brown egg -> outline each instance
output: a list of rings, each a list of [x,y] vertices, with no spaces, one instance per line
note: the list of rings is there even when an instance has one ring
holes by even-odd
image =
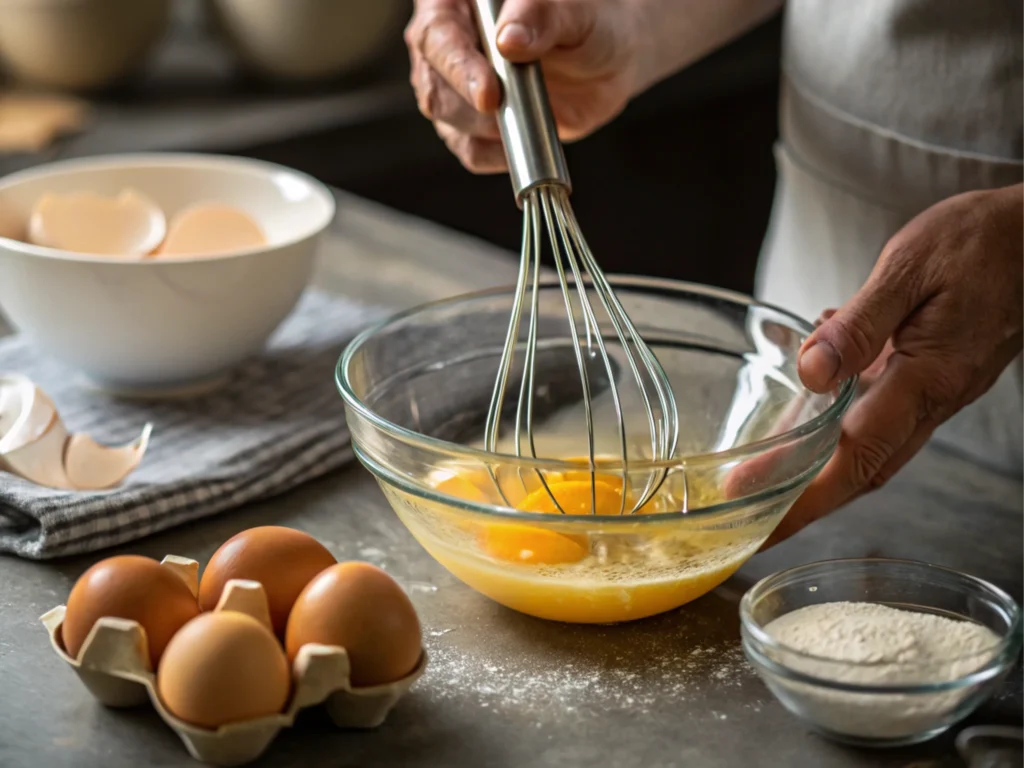
[[[287,626],[286,648],[290,661],[294,659],[303,645],[310,643],[340,646],[346,649],[351,663],[351,682],[354,687],[370,686],[392,682],[404,678],[416,668],[421,654],[421,630],[413,605],[401,587],[384,571],[368,563],[348,562],[331,566],[310,582],[295,603]]]
[[[320,572],[337,562],[333,555],[312,536],[294,529],[275,526],[265,526],[246,530],[229,539],[214,554],[203,572],[199,593],[199,606],[205,611],[215,608],[225,585],[230,579],[251,579],[262,584],[267,595],[274,632],[283,637],[292,605],[305,586]]]
[[[146,631],[152,669],[156,667],[169,641],[182,626],[199,614],[197,601],[182,578],[153,559],[140,556],[127,555],[111,557],[96,563],[79,578],[69,596],[62,628],[62,636],[66,651],[72,658],[76,658],[95,622],[102,617],[117,617],[137,621]]]
[[[179,719],[200,727],[212,729],[230,723],[246,721],[279,713],[286,705],[290,689],[290,669],[280,645],[271,632],[257,620],[245,614],[228,610],[202,614],[188,623],[176,634],[167,647],[157,675],[157,689],[164,706]]]

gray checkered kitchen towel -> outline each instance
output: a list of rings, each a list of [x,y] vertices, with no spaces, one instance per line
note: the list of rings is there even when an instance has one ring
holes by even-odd
[[[63,366],[43,356],[19,335],[0,340],[0,371],[25,374],[50,395],[69,431],[87,433],[101,442],[113,444],[133,440],[148,420],[155,427],[143,464],[118,488],[100,493],[77,493],[47,489],[0,471],[0,551],[40,559],[100,550],[286,491],[351,461],[352,453],[341,399],[335,388],[333,370],[343,347],[362,327],[386,314],[381,310],[310,290],[271,340],[264,354],[243,366],[225,388],[201,398],[153,403],[113,399],[81,387]]]

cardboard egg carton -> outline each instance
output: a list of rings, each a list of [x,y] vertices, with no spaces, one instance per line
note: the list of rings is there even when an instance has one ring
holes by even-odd
[[[95,623],[75,660],[66,653],[61,631],[66,609],[62,604],[40,617],[48,631],[51,645],[57,655],[71,667],[95,698],[108,707],[133,707],[149,700],[165,723],[177,733],[194,759],[217,766],[238,766],[257,759],[282,729],[292,725],[300,709],[323,704],[333,722],[340,728],[373,728],[382,724],[393,707],[422,674],[428,661],[424,651],[415,670],[403,680],[380,686],[353,688],[350,682],[350,667],[347,654],[342,647],[311,644],[302,647],[292,667],[292,690],[287,708],[282,713],[249,721],[229,724],[213,730],[196,727],[177,718],[164,707],[157,690],[155,674],[150,664],[146,632],[137,622],[118,618],[102,618]],[[230,580],[215,610],[241,611],[271,628],[268,602],[262,585],[255,581]],[[181,577],[195,595],[198,591],[198,562],[180,557],[167,555],[161,563]]]

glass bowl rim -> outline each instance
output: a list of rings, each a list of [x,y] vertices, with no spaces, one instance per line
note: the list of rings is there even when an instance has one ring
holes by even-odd
[[[1019,652],[1022,641],[1022,610],[1015,600],[1001,588],[983,579],[958,570],[918,560],[880,557],[855,557],[820,560],[784,569],[763,578],[748,589],[740,601],[739,612],[743,634],[743,644],[749,655],[756,654],[756,663],[774,673],[798,682],[850,692],[891,694],[900,692],[927,693],[958,689],[988,680],[1000,673],[1008,666],[1007,651]],[[934,683],[900,684],[893,685],[848,683],[806,673],[764,656],[761,646],[806,660],[857,669],[884,667],[923,668],[929,664],[843,661],[802,651],[775,640],[753,617],[753,604],[768,590],[789,577],[830,568],[843,568],[865,564],[908,567],[924,572],[939,573],[966,581],[974,591],[992,597],[1010,616],[1009,626],[994,645],[984,650],[942,660],[948,662],[977,657],[990,651],[994,652],[992,658],[979,668],[956,679]],[[750,638],[759,646],[754,648]]]
[[[394,314],[373,324],[361,332],[346,346],[335,368],[335,383],[345,403],[377,428],[406,443],[435,452],[442,451],[454,457],[471,459],[484,464],[493,464],[497,461],[522,468],[552,472],[580,471],[580,464],[564,460],[497,453],[437,439],[392,423],[372,410],[356,395],[348,379],[348,368],[358,350],[378,333],[387,327],[424,312],[514,292],[515,285],[505,285],[461,294],[418,305]],[[840,418],[852,401],[856,390],[857,376],[842,381],[833,402],[821,413],[786,432],[723,451],[692,454],[663,461],[639,460],[628,462],[630,473],[739,461],[814,433]],[[814,330],[814,326],[794,313],[734,291],[683,281],[627,275],[613,275],[607,279],[615,289],[665,289],[676,294],[692,294],[704,299],[714,299],[753,308],[768,309],[787,318],[808,335]],[[622,470],[622,461],[601,461],[600,468],[604,471]],[[540,289],[559,287],[558,281],[549,278],[540,281]]]

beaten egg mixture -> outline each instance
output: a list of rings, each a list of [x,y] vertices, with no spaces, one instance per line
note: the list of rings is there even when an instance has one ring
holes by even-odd
[[[515,522],[470,520],[458,515],[443,535],[436,535],[413,520],[407,521],[423,545],[446,568],[471,587],[509,607],[537,617],[576,623],[609,623],[641,618],[670,610],[702,596],[725,580],[754,552],[762,539],[759,526],[710,527],[678,520],[659,522],[638,517],[682,509],[682,500],[669,482],[636,513],[635,522],[602,530],[599,519],[587,532]],[[545,474],[547,489],[532,472],[499,477],[504,497],[518,510],[562,517],[551,496],[567,515],[619,516],[623,510],[622,477],[597,472],[592,486],[589,470]],[[442,493],[469,501],[505,505],[494,479],[486,470],[445,471],[432,483]],[[719,501],[717,489],[695,487],[691,481],[686,493],[692,509]],[[627,485],[624,512],[631,511],[636,499]]]

